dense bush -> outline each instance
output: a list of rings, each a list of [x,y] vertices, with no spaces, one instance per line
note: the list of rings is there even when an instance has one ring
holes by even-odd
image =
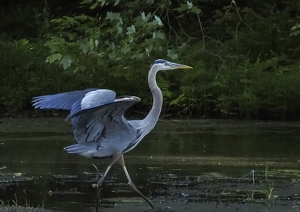
[[[36,8],[21,6],[17,9],[10,7],[2,10],[0,25],[2,36],[0,40],[0,72],[0,98],[2,107],[11,112],[15,112],[30,105],[31,96],[54,93],[90,87],[96,87],[114,89],[119,95],[126,94],[139,95],[144,101],[136,107],[146,113],[152,101],[147,84],[147,70],[154,59],[162,58],[191,65],[195,68],[191,71],[172,71],[160,73],[157,81],[164,94],[164,116],[181,117],[225,117],[256,118],[297,119],[300,104],[298,86],[300,82],[299,61],[299,25],[300,3],[296,0],[285,2],[263,1],[245,1],[237,5],[233,2],[205,1],[130,1],[123,2],[112,0],[85,0],[80,4],[74,1],[70,11],[55,10],[55,3],[50,8]],[[12,25],[18,26],[18,30],[7,27]],[[20,23],[24,22],[24,28]]]
[[[0,40],[0,61],[2,61],[0,67],[0,98],[1,106],[6,108],[9,113],[14,113],[19,110],[28,106],[33,96],[48,93],[56,93],[77,88],[81,89],[90,85],[90,78],[83,74],[74,75],[69,73],[63,72],[61,68],[56,65],[47,63],[45,61],[46,56],[49,54],[48,50],[44,47],[42,43],[34,43],[24,39],[14,41],[8,40]]]

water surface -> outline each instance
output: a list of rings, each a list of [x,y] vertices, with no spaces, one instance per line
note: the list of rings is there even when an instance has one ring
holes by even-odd
[[[189,186],[202,185],[204,180],[217,180],[241,179],[251,182],[253,176],[249,174],[253,169],[257,174],[255,180],[265,179],[264,173],[267,168],[271,179],[282,176],[274,173],[282,173],[282,170],[297,170],[299,166],[299,151],[300,147],[298,122],[269,122],[247,121],[217,120],[199,121],[161,121],[153,131],[133,150],[125,155],[126,164],[133,181],[147,196],[173,195],[174,193],[167,193],[171,190],[173,184]],[[58,208],[59,210],[72,211],[81,207],[80,211],[92,211],[89,207],[95,204],[95,190],[91,185],[95,182],[99,173],[93,165],[97,166],[101,173],[105,170],[108,160],[102,160],[88,159],[78,155],[69,155],[62,149],[74,142],[70,132],[71,126],[59,118],[51,119],[5,119],[0,126],[0,168],[6,166],[0,172],[1,189],[0,199],[7,201],[18,198],[19,205],[29,203],[34,206],[42,206],[46,208]],[[138,196],[127,186],[127,181],[119,165],[115,165],[110,172],[103,189],[102,196],[106,201]],[[294,171],[292,175],[284,175],[286,179],[291,181],[299,176]]]

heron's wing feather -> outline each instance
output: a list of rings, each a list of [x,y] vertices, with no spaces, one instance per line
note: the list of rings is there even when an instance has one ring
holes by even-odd
[[[42,96],[34,97],[32,101],[33,105],[35,108],[44,109],[56,109],[71,110],[75,103],[82,100],[85,96],[88,93],[92,91],[99,90],[95,88],[91,88],[91,89],[82,90],[69,92],[51,95],[46,95]]]
[[[99,89],[87,93],[81,101],[80,103],[81,105],[81,109],[88,109],[96,107],[110,103],[114,102],[115,98],[116,98],[116,94],[114,91],[106,89]],[[71,111],[71,115],[73,113],[75,113]]]
[[[70,116],[84,109],[87,109],[103,105],[114,102],[116,95],[116,94],[114,91],[106,89],[98,89],[89,92],[85,94],[85,96],[78,101],[74,103],[71,109],[70,113],[69,117]],[[72,118],[72,125],[74,126],[78,118],[79,117],[74,117],[76,118]]]
[[[81,110],[69,115],[66,120],[72,119],[73,129],[73,135],[75,139],[79,144],[87,142],[95,142],[99,140],[105,133],[105,128],[109,126],[113,122],[118,123],[118,126],[128,127],[128,123],[125,119],[123,115],[127,110],[129,108],[134,104],[140,101],[140,98],[132,96],[134,97],[125,97],[113,100],[114,102],[103,105],[98,106],[91,108]],[[73,121],[75,119],[77,121]]]

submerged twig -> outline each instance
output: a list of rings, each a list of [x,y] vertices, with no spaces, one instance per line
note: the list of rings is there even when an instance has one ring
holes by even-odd
[[[7,168],[8,167],[4,166],[0,168],[0,170]]]
[[[100,172],[96,165],[94,164],[92,164],[93,167],[99,172]]]
[[[243,176],[237,179],[241,179],[244,178],[249,175],[252,174],[252,183],[255,184],[255,172],[256,171],[252,170],[250,172]]]

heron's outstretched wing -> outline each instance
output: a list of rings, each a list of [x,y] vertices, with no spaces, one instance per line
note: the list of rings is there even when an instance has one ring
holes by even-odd
[[[97,142],[102,136],[106,136],[106,128],[111,127],[116,127],[115,131],[116,130],[122,130],[122,128],[128,130],[129,125],[123,116],[126,111],[134,104],[140,101],[140,98],[133,96],[128,96],[116,99],[115,98],[114,102],[103,105],[101,105],[90,108],[80,110],[75,113],[69,115],[66,120],[71,120],[77,119],[73,125],[73,135],[76,141],[80,144],[88,142]]]
[[[97,152],[97,145],[95,142],[99,141],[110,134],[110,138],[117,135],[133,135],[134,130],[126,120],[123,115],[127,109],[140,100],[138,97],[130,96],[125,96],[116,99],[116,95],[114,91],[103,89],[88,89],[86,90],[69,92],[65,93],[35,97],[33,100],[33,104],[35,108],[46,109],[61,109],[70,110],[70,114],[66,119],[72,121],[73,129],[73,135],[78,144],[73,145],[65,148],[69,153],[79,153],[87,156],[92,154],[90,152]],[[110,155],[109,150],[104,154]]]
[[[32,101],[33,105],[35,108],[44,109],[56,109],[71,110],[73,106],[76,102],[80,100],[80,101],[84,98],[86,94],[92,91],[99,90],[95,88],[90,88],[90,89],[74,91],[51,95],[46,95],[42,96],[34,97]]]
[[[44,109],[57,109],[70,110],[70,114],[73,114],[80,110],[85,109],[92,108],[101,105],[114,102],[116,95],[114,91],[103,89],[89,88],[91,89],[81,90],[75,91],[57,94],[34,97],[32,102],[35,108]],[[73,126],[74,126],[78,118],[73,118],[72,121]]]

